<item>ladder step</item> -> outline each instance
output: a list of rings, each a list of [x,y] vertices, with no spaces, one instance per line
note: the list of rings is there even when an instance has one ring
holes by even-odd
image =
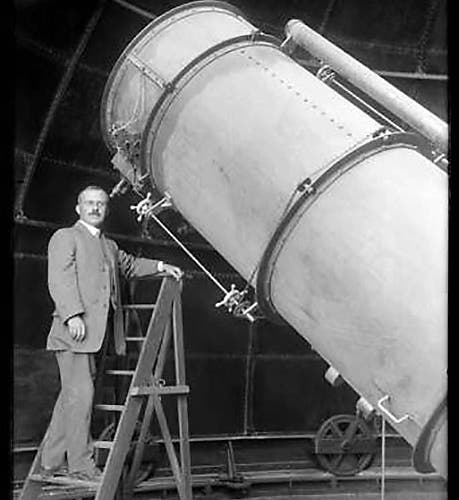
[[[101,440],[103,441],[95,441],[93,442],[93,446],[97,448],[110,449],[113,447],[113,441],[105,441]]]
[[[143,342],[145,339],[145,337],[126,337],[125,339],[126,341],[137,342]]]
[[[145,396],[154,394],[159,395],[184,395],[189,394],[190,390],[189,385],[163,386],[141,386],[133,387],[130,391],[130,396]]]
[[[31,474],[29,477],[30,480],[37,482],[43,483],[43,487],[46,484],[51,484],[72,487],[79,487],[90,488],[94,489],[99,484],[99,481],[94,481],[82,480],[74,478],[70,476],[54,476],[46,478],[39,474]],[[76,498],[73,495],[72,498]]]
[[[123,411],[125,407],[124,405],[110,404],[97,404],[96,403],[95,408],[99,410],[112,411],[117,411],[121,412]]]
[[[126,375],[131,376],[136,372],[133,370],[124,370],[108,369],[110,370],[106,370],[106,374],[113,375]]]
[[[122,308],[125,309],[129,310],[142,309],[154,309],[156,305],[157,304],[130,304],[128,305],[123,305]]]

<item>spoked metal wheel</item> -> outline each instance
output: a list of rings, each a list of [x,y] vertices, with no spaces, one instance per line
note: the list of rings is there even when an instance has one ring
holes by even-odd
[[[135,484],[138,484],[146,480],[152,473],[155,467],[155,461],[150,461],[148,462],[144,461],[140,466],[135,479]],[[113,440],[115,432],[115,423],[110,423],[101,433],[98,439],[102,441],[109,441]],[[105,455],[103,449],[97,448],[95,450],[95,463],[99,466],[105,463],[107,454],[107,450],[105,450]],[[131,447],[128,453],[128,460],[133,451],[136,438],[138,434],[138,428],[134,432],[134,439],[131,445]],[[151,435],[147,440],[146,446],[154,444]]]
[[[354,415],[336,415],[325,421],[317,432],[315,439],[315,451],[317,459],[321,467],[337,476],[352,476],[360,472],[369,467],[372,462],[376,452],[377,446],[377,442],[375,434],[372,428],[361,418]]]

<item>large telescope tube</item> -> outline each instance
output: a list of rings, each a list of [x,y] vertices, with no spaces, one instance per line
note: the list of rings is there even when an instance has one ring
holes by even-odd
[[[222,2],[194,2],[172,10],[151,22],[125,49],[109,77],[102,104],[102,126],[108,146],[129,160],[132,178],[147,176],[159,190],[170,195],[177,210],[248,280],[255,275],[258,299],[266,314],[283,317],[414,447],[414,466],[421,472],[436,470],[446,477],[447,252],[448,187],[446,174],[418,151],[424,140],[408,133],[384,133],[380,124],[299,65],[281,50],[278,40],[257,31],[234,7]],[[137,155],[126,145],[131,140],[138,144]]]

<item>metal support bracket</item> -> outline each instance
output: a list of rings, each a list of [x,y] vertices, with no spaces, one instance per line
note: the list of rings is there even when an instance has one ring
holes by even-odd
[[[127,55],[127,60],[130,62],[138,69],[148,78],[156,85],[162,89],[168,88],[168,83],[159,75],[155,72],[148,66],[136,56],[133,54]]]
[[[280,45],[280,48],[285,54],[290,55],[292,54],[297,46],[293,39],[291,35],[288,35],[282,42]]]
[[[329,83],[330,82],[335,78],[336,74],[335,72],[329,65],[323,64],[318,70],[315,76],[325,83]]]
[[[405,414],[405,415],[399,418],[398,418],[386,408],[383,405],[384,402],[389,401],[390,397],[389,395],[385,395],[385,396],[378,400],[377,405],[378,409],[385,415],[388,417],[391,422],[395,424],[399,424],[411,418],[410,414]]]
[[[228,441],[226,448],[227,468],[227,474],[221,474],[218,480],[218,484],[224,486],[230,490],[237,491],[244,495],[242,496],[247,496],[248,493],[251,486],[251,482],[246,479],[242,474],[237,471],[237,469],[232,442]]]
[[[163,210],[169,208],[173,206],[171,196],[167,193],[165,193],[165,196],[155,203],[152,202],[151,197],[151,192],[148,192],[147,196],[136,205],[131,205],[130,209],[138,213],[137,221],[140,222],[145,218],[157,214]]]
[[[230,290],[226,293],[221,301],[216,303],[214,307],[218,308],[223,306],[227,308],[228,311],[238,317],[243,317],[247,318],[250,322],[254,322],[256,318],[252,313],[254,312],[258,305],[257,302],[249,303],[251,302],[245,299],[248,290],[239,291],[234,284],[232,284]]]

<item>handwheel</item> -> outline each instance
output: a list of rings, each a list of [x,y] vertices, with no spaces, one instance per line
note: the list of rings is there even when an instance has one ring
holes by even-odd
[[[155,466],[155,461],[150,461],[148,462],[143,462],[141,463],[136,475],[135,482],[136,485],[146,480],[150,475],[152,473]],[[102,441],[109,441],[113,440],[115,432],[115,423],[110,423],[101,433],[98,439]],[[95,463],[99,466],[105,463],[106,458],[102,458],[102,449],[96,448],[94,452],[95,458]],[[128,453],[128,457],[133,454],[134,448],[134,442],[136,439],[136,437],[139,433],[136,426],[134,433],[134,438]],[[150,444],[149,441],[153,441],[151,435],[148,435],[146,445],[147,446]]]
[[[337,476],[351,476],[360,472],[369,467],[375,455],[377,447],[376,437],[373,431],[362,418],[351,415],[336,415],[325,421],[319,429],[315,438],[315,451],[317,459],[321,467]]]

